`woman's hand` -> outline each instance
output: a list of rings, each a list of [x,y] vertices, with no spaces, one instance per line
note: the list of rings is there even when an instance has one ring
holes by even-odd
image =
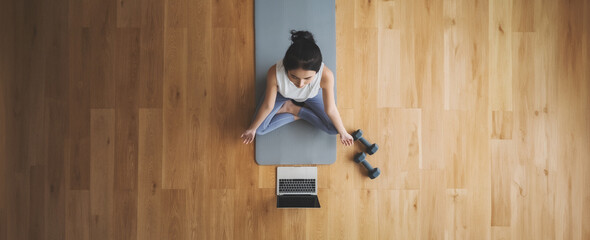
[[[243,133],[241,135],[242,140],[243,138],[243,143],[246,144],[247,144],[251,143],[254,139],[255,138],[256,130],[254,129],[248,129]]]
[[[346,146],[351,146],[353,144],[354,140],[352,136],[349,133],[345,132],[344,134],[340,134],[340,139],[342,144]]]

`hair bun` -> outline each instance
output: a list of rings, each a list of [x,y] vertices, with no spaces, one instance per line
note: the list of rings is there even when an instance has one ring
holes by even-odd
[[[303,40],[307,40],[312,42],[315,43],[315,40],[312,33],[308,31],[300,31],[292,30],[290,31],[291,35],[291,41],[294,42],[300,41]]]

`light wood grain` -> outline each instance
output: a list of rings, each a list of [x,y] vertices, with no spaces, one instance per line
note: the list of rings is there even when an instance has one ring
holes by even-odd
[[[509,111],[491,111],[491,139],[512,139],[513,127],[513,112]]]
[[[470,239],[470,232],[468,214],[469,209],[468,194],[468,190],[463,188],[450,188],[446,190],[446,209],[448,212],[445,222],[445,236],[449,239]]]
[[[465,188],[466,184],[466,179],[468,170],[466,165],[469,160],[467,156],[468,140],[467,132],[465,129],[465,125],[469,119],[466,111],[454,110],[452,111],[445,111],[444,115],[444,119],[445,128],[443,133],[444,135],[444,154],[445,168],[447,179],[447,188],[460,189]]]
[[[590,161],[590,67],[590,5],[589,1],[503,0],[497,1],[441,0],[336,1],[336,64],[338,106],[346,130],[363,129],[365,138],[381,147],[368,161],[383,172],[377,179],[368,179],[366,169],[351,159],[365,147],[357,142],[352,148],[338,144],[336,163],[318,167],[320,209],[276,209],[276,166],[257,166],[253,146],[240,144],[239,136],[254,115],[254,1],[125,0],[11,1],[0,1],[0,165],[0,240],[11,239],[582,239],[590,238]]]
[[[421,111],[418,109],[388,109],[390,108],[379,111],[379,125],[386,129],[374,140],[380,147],[380,154],[375,154],[367,160],[375,167],[379,167],[382,172],[382,176],[371,181],[371,184],[379,184],[380,189],[420,189],[420,177],[419,164],[422,156],[421,125]]]
[[[518,1],[508,0],[501,0],[499,1],[490,1],[489,12],[490,12],[488,28],[489,32],[490,47],[489,58],[489,78],[490,95],[495,97],[490,99],[490,106],[491,110],[500,110],[509,111],[513,109],[512,89],[513,85],[512,66],[512,40],[513,22],[518,20],[513,21],[512,7]],[[516,18],[521,15],[515,15]]]
[[[387,238],[404,239],[419,239],[418,225],[419,213],[418,209],[419,195],[419,190],[384,190],[379,191],[378,208],[381,213],[378,216],[379,225],[378,229],[379,235],[379,239]]]
[[[400,55],[398,54],[400,51],[400,30],[379,30],[379,49],[378,53],[379,57],[378,62],[378,81],[377,86],[378,92],[377,103],[377,108],[392,107],[401,107],[401,70]]]
[[[492,226],[510,226],[511,216],[511,181],[513,178],[513,171],[512,173],[513,166],[516,162],[516,156],[515,145],[513,141],[500,141],[496,140],[490,142],[491,162],[491,171],[495,173],[492,177],[491,184],[492,182]]]
[[[532,6],[536,3],[541,1],[527,0],[513,0],[512,13],[512,20],[513,18],[512,24],[514,32],[535,32],[535,20],[534,16],[535,14],[535,10]],[[508,10],[507,12],[509,15],[510,13]]]
[[[448,215],[449,210],[446,206],[447,197],[446,196],[445,175],[443,171],[439,170],[430,170],[428,171],[422,171],[420,177],[420,197],[417,205],[418,211],[418,221],[421,223],[418,225],[419,239],[439,239],[444,237],[444,233],[445,226],[438,221]]]

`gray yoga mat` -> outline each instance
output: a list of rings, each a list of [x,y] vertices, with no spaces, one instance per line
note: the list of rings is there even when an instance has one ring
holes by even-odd
[[[255,0],[255,30],[256,74],[256,104],[260,103],[264,95],[267,70],[283,57],[290,44],[290,30],[306,30],[312,32],[322,52],[323,61],[335,74],[336,68],[335,7],[335,0]],[[311,125],[303,120],[298,120],[264,135],[255,137],[256,153],[256,162],[261,165],[278,165],[317,164],[332,164],[336,159],[336,136],[327,134]],[[334,88],[336,92],[336,83]]]

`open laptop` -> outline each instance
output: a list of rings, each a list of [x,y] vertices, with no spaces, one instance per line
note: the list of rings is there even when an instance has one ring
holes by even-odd
[[[277,208],[320,208],[320,204],[317,195],[317,167],[277,167]]]

